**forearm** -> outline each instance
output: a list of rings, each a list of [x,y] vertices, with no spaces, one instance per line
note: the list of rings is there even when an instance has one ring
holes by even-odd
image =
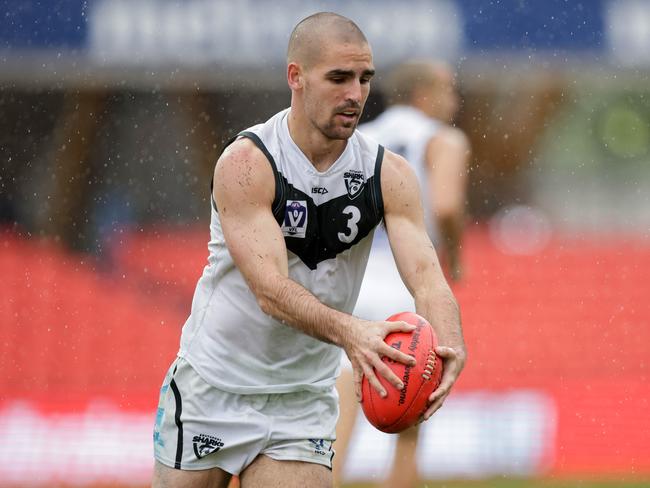
[[[431,289],[415,294],[415,304],[417,313],[428,319],[434,328],[438,337],[440,345],[451,347],[460,351],[464,354],[465,350],[465,345],[462,332],[459,306],[452,292],[448,286],[446,284],[436,286]]]
[[[264,312],[278,320],[322,341],[344,347],[349,344],[354,333],[354,317],[348,314],[336,310],[324,304],[305,288],[290,278],[281,275],[277,275],[254,289],[259,304]]]

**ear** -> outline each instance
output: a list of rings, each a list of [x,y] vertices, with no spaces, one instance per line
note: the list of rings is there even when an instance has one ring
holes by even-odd
[[[289,87],[293,90],[300,90],[303,86],[303,71],[300,65],[294,62],[290,62],[287,67],[287,78]]]

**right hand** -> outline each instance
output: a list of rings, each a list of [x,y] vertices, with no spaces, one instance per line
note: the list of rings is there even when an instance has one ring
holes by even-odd
[[[351,334],[350,340],[344,347],[346,353],[352,364],[355,394],[358,401],[362,401],[362,381],[364,374],[371,385],[383,398],[388,394],[380,382],[376,373],[378,373],[392,385],[400,391],[403,387],[401,379],[382,360],[383,356],[410,366],[415,366],[415,358],[389,346],[384,340],[387,335],[394,332],[412,332],[417,326],[403,321],[367,321],[359,320]]]

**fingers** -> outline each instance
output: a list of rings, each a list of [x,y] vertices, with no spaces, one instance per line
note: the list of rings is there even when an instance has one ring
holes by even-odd
[[[424,420],[428,420],[443,404],[457,378],[460,373],[461,368],[459,363],[458,354],[453,348],[440,346],[435,349],[436,354],[443,358],[444,362],[443,375],[440,384],[436,390],[430,395],[429,400],[430,404],[423,416]]]
[[[385,379],[391,385],[398,390],[402,390],[404,386],[400,378],[394,373],[390,367],[377,356],[369,361],[371,362],[364,362],[360,364],[360,368],[355,368],[354,381],[355,379],[355,394],[358,390],[357,399],[361,401],[361,388],[363,376],[366,377],[371,387],[377,391],[383,399],[388,395],[385,387],[380,380],[379,375]]]
[[[438,388],[430,395],[429,400],[430,404],[424,415],[424,420],[428,420],[442,405],[448,395],[453,384],[457,376],[451,372],[448,373],[445,371],[441,382]]]
[[[387,392],[377,377],[372,367],[364,363],[363,368],[363,373],[367,379],[372,388],[374,388],[380,395],[383,399],[387,396]]]
[[[401,380],[388,365],[384,362],[380,360],[376,360],[374,363],[374,369],[393,386],[398,390],[403,390],[404,386]]]
[[[408,366],[415,366],[416,362],[415,358],[407,354],[389,346],[387,346],[380,351],[380,354],[393,360],[400,363],[405,364]]]
[[[415,330],[416,326],[407,322],[403,321],[399,321],[391,322],[387,321],[383,323],[387,325],[385,335],[394,332],[410,332]]]
[[[457,358],[457,353],[453,348],[445,346],[439,346],[435,348],[435,350],[436,354],[441,357],[445,359]]]
[[[416,363],[415,359],[411,356],[387,345],[386,343],[382,341],[378,354],[389,358],[400,363],[410,366],[414,366]],[[398,321],[396,322],[384,322],[387,326],[385,330],[385,336],[393,332],[412,332],[416,327],[415,325],[402,321]]]
[[[449,393],[448,389],[439,397],[432,403],[430,405],[427,409],[423,416],[423,420],[426,421],[441,407]]]
[[[440,384],[436,390],[429,396],[429,401],[432,405],[442,398],[446,397],[455,381],[458,375],[454,369],[452,365],[447,365],[444,371]]]
[[[361,351],[353,352],[357,359],[352,364],[356,364],[354,369],[355,393],[358,401],[362,401],[362,378],[366,377],[371,387],[378,392],[381,397],[387,397],[386,385],[379,381],[381,377],[398,390],[404,389],[402,381],[386,363],[381,360],[383,356],[395,361],[412,367],[417,363],[414,357],[389,346],[384,340],[387,335],[393,332],[411,332],[416,329],[415,325],[402,321],[391,322],[385,321],[383,322],[376,322],[364,329],[366,333],[365,339],[361,341]]]

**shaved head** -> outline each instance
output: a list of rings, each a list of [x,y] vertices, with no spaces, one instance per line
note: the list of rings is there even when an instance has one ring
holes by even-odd
[[[330,12],[321,12],[312,15],[299,22],[291,33],[287,54],[287,63],[296,63],[307,69],[317,63],[324,47],[328,44],[337,43],[352,44],[350,43],[368,44],[366,37],[357,25],[351,20],[338,14]]]

